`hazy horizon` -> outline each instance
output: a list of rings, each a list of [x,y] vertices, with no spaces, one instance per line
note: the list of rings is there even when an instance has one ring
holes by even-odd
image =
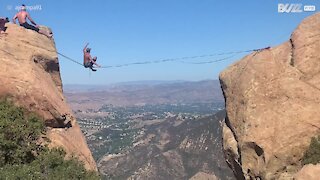
[[[165,83],[163,84],[170,83],[176,83],[191,82],[195,82],[212,81],[219,81],[219,79],[204,79],[200,80],[149,80],[125,81],[117,82],[113,83],[97,84],[80,84],[82,83],[75,84],[69,83],[65,83],[64,86],[105,86],[114,85],[131,84],[150,84],[148,83],[156,84],[160,84]]]

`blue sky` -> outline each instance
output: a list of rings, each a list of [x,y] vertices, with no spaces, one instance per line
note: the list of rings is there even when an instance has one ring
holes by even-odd
[[[52,28],[58,51],[82,63],[83,59],[82,49],[87,41],[92,49],[92,54],[98,56],[98,62],[104,66],[122,64],[133,62],[190,56],[258,48],[268,46],[275,46],[287,40],[292,32],[304,17],[314,14],[309,12],[282,14],[278,13],[278,3],[298,3],[315,5],[319,9],[320,1],[316,0],[286,0],[282,1],[250,0],[241,1],[213,0],[95,0],[85,1],[81,0],[75,1],[67,0],[58,2],[53,0],[29,0],[24,1],[12,0],[1,0],[0,15],[12,17],[16,12],[13,8],[23,3],[30,6],[41,5],[41,10],[30,11],[31,16],[39,24],[48,26]],[[150,80],[190,80],[217,79],[220,72],[232,63],[239,59],[246,54],[242,54],[225,61],[211,64],[197,65],[184,64],[173,62],[158,64],[139,65],[119,68],[101,69],[94,73],[59,56],[63,84],[107,84],[119,82]],[[210,61],[224,57],[216,57],[194,59],[191,61]]]

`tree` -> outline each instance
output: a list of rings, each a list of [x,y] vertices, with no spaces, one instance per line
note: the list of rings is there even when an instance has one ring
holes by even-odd
[[[100,179],[96,172],[90,172],[86,171],[82,163],[77,158],[73,157],[65,160],[66,153],[63,149],[59,148],[50,149],[41,143],[39,143],[40,137],[45,134],[45,128],[42,120],[34,114],[14,105],[6,100],[1,100],[0,103],[0,179]]]
[[[320,162],[320,136],[316,136],[318,137],[313,137],[311,140],[310,146],[309,147],[305,153],[303,157],[302,162],[303,165],[308,164],[316,164]]]

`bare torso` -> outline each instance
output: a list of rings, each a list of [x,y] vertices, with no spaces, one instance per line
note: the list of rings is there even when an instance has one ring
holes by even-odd
[[[90,62],[91,57],[90,53],[86,52],[84,54],[84,63]]]
[[[16,15],[18,19],[20,25],[21,24],[22,24],[26,22],[26,18],[28,17],[28,12],[24,11],[21,11],[16,14]]]

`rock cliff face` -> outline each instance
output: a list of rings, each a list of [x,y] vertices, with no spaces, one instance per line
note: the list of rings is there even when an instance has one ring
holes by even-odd
[[[320,169],[320,165],[319,164],[317,165],[309,164],[304,166],[303,167],[297,174],[296,174],[294,178],[297,180],[319,180]]]
[[[236,175],[238,179],[282,179],[293,178],[297,172],[301,169],[301,158],[309,145],[311,138],[319,134],[320,124],[320,12],[305,19],[292,34],[290,40],[279,46],[270,49],[252,53],[223,71],[220,75],[220,81],[225,96],[227,115],[223,129],[223,143],[226,159]]]
[[[16,104],[25,108],[30,111],[35,112],[44,119],[45,123],[48,128],[47,135],[51,141],[50,146],[53,147],[62,146],[66,151],[68,155],[73,154],[83,161],[87,169],[92,170],[96,170],[96,165],[93,159],[90,151],[87,146],[86,141],[70,109],[65,101],[62,91],[62,85],[59,68],[59,63],[54,41],[33,31],[25,29],[13,24],[7,24],[7,35],[0,35],[0,60],[1,64],[0,79],[0,97],[8,97]]]

